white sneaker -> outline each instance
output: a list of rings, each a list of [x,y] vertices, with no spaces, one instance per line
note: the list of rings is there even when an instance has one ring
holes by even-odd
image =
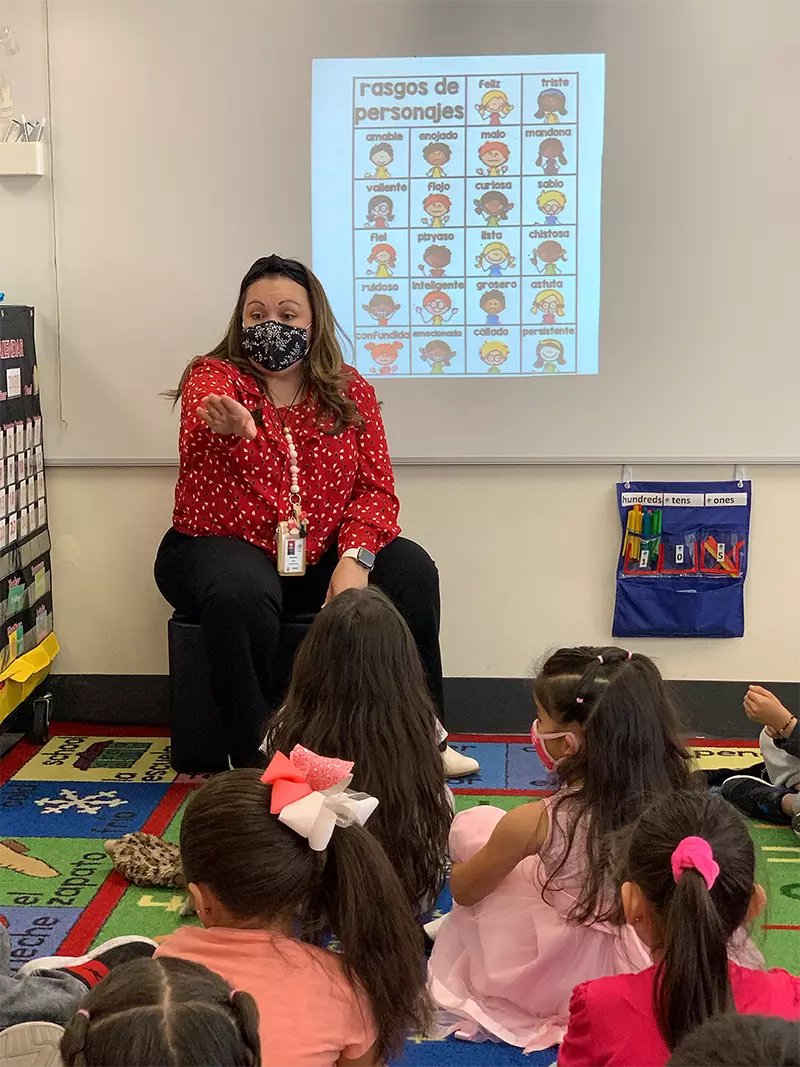
[[[79,957],[57,956],[35,958],[28,961],[17,971],[17,975],[23,976],[39,970],[60,969],[78,966],[97,959],[109,968],[132,958],[152,956],[158,944],[153,940],[142,936],[124,935],[106,941],[84,955]],[[131,946],[126,952],[125,946]]]
[[[5,1067],[61,1067],[60,1043],[64,1030],[63,1026],[47,1022],[26,1022],[11,1026],[0,1032],[0,1063]]]
[[[475,774],[481,769],[477,760],[458,751],[448,745],[442,753],[445,774],[445,778],[463,777]]]

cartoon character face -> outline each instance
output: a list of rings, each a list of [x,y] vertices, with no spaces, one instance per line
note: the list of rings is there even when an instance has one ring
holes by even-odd
[[[544,190],[537,198],[536,202],[540,211],[547,215],[555,215],[564,210],[568,198],[560,190]]]
[[[537,98],[538,109],[536,113],[536,118],[541,118],[548,114],[561,113],[559,114],[566,115],[566,102],[564,93],[559,90],[551,89],[542,91]]]
[[[503,294],[498,291],[493,291],[484,294],[480,301],[480,307],[489,314],[499,314],[505,307],[505,299]]]
[[[391,219],[393,216],[393,202],[389,197],[375,196],[369,201],[368,208],[368,216],[372,219],[380,218]]]
[[[370,342],[364,346],[370,352],[371,358],[375,363],[381,366],[388,366],[392,364],[396,361],[399,349],[403,348],[403,342],[395,341],[390,343],[383,343],[377,344]]]
[[[441,245],[431,244],[426,250],[423,256],[424,261],[431,267],[436,268],[446,267],[451,261],[451,251],[446,247]]]
[[[505,146],[493,147],[491,142],[481,147],[479,151],[479,157],[486,166],[493,168],[502,166],[508,158],[509,153]]]
[[[423,305],[428,312],[433,315],[441,315],[451,307],[451,301],[447,294],[436,291],[427,294],[423,300]]]
[[[484,205],[483,205],[488,215],[500,215],[505,210],[507,202],[504,203],[504,201],[496,197],[484,201]]]
[[[539,147],[539,156],[545,158],[563,158],[564,154],[564,147],[561,141],[557,138],[548,138],[543,140]]]
[[[434,340],[429,342],[424,348],[420,349],[420,354],[422,359],[434,365],[438,364],[446,366],[449,366],[456,353],[444,342],[438,340]]]
[[[556,347],[552,342],[539,347],[539,354],[544,362],[549,363],[557,361],[561,353],[559,347]]]
[[[491,263],[495,264],[499,264],[505,261],[507,257],[507,252],[503,246],[495,245],[488,250],[485,254],[485,258]]]
[[[426,145],[423,151],[423,155],[426,161],[433,167],[442,167],[448,162],[451,157],[451,151],[450,146],[443,142],[433,142]]]
[[[545,291],[534,301],[534,310],[538,310],[544,313],[555,314],[563,314],[563,298],[558,294],[549,291]]]
[[[377,246],[374,251],[373,255],[369,258],[380,264],[388,265],[393,264],[394,260],[393,250],[385,246]]]
[[[377,166],[386,166],[393,160],[394,156],[392,148],[387,144],[382,143],[374,147],[370,152],[370,160]]]
[[[363,305],[363,309],[371,316],[377,320],[383,320],[387,321],[400,309],[400,305],[395,303],[391,296],[387,294],[374,294],[367,305]]]
[[[563,346],[560,341],[551,338],[541,339],[536,348],[536,360],[533,365],[535,370],[550,366],[555,370],[557,365],[563,365],[565,362]]]
[[[500,342],[488,341],[481,346],[480,353],[480,359],[489,366],[499,366],[507,360],[509,355],[509,351],[508,346]]]
[[[483,95],[480,105],[477,105],[479,111],[492,115],[507,114],[514,108],[509,102],[506,93],[501,90],[490,90]]]
[[[554,263],[561,259],[566,259],[566,251],[558,241],[548,241],[541,242],[537,248],[535,254],[542,262],[549,263]]]
[[[428,213],[432,218],[440,218],[447,214],[450,209],[450,202],[444,197],[436,199],[426,199],[425,206]]]

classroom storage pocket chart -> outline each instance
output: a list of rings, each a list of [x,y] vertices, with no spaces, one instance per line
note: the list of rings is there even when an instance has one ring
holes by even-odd
[[[600,203],[603,120],[604,59],[602,55],[485,56],[467,57],[314,60],[313,80],[313,261],[344,331],[354,342],[353,364],[365,375],[386,378],[537,376],[597,373],[600,266]]]
[[[751,501],[751,481],[737,480],[717,482],[629,482],[616,484],[622,532],[621,548],[617,566],[616,599],[612,632],[615,637],[742,637],[744,632],[744,583],[747,571]]]
[[[43,434],[34,339],[34,308],[25,306],[0,306],[0,674],[16,659],[43,641],[53,630],[50,551],[45,483]]]

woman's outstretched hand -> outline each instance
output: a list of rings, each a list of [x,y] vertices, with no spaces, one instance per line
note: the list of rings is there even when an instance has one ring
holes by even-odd
[[[245,407],[231,397],[208,394],[197,409],[197,414],[209,427],[213,432],[223,435],[234,435],[249,440],[255,439],[257,435],[257,428],[251,412]]]

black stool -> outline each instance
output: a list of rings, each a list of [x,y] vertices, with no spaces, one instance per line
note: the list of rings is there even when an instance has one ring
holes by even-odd
[[[200,627],[196,621],[176,612],[168,622],[171,740],[171,764],[175,771],[190,774],[228,770],[227,739],[221,714],[211,694],[208,665]],[[314,619],[313,614],[286,617],[282,620],[273,671],[273,691],[276,707],[285,693],[291,673],[295,653]]]

